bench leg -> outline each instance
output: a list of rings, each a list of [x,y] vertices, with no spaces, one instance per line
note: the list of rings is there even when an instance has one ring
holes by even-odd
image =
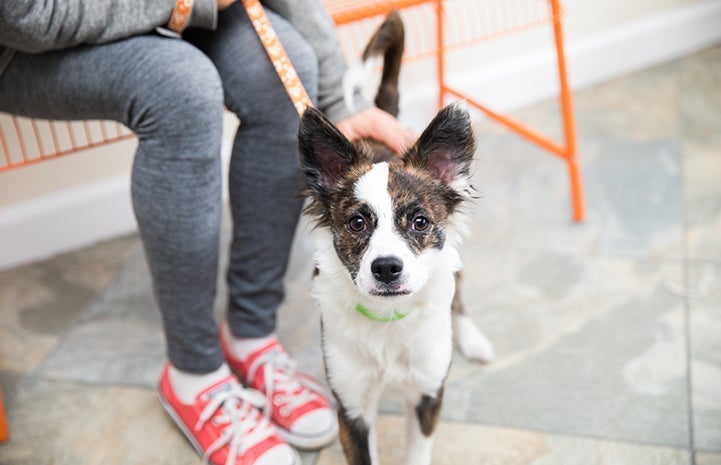
[[[0,442],[6,441],[9,437],[9,432],[4,409],[2,396],[2,392],[0,390]]]

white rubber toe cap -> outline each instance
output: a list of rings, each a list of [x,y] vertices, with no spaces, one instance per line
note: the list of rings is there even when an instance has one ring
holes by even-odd
[[[338,432],[337,416],[334,410],[327,408],[321,408],[307,413],[296,420],[292,425],[290,431],[280,430],[281,435],[289,444],[302,449],[316,449],[327,445],[336,439]]]
[[[324,408],[309,412],[302,416],[291,425],[291,433],[307,436],[313,436],[326,433],[334,428],[336,421],[336,414],[330,409]]]
[[[300,460],[298,454],[293,448],[286,444],[280,444],[267,451],[255,461],[254,465],[300,465]]]

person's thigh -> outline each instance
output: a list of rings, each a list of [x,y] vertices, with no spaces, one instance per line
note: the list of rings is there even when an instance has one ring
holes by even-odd
[[[299,117],[246,13],[241,4],[237,3],[219,14],[218,29],[212,33],[192,31],[185,36],[210,57],[221,75],[224,87],[226,107],[247,124],[286,124]],[[287,21],[271,10],[266,8],[266,13],[273,27],[306,89],[314,101],[317,94],[318,64],[316,55],[302,35]]]
[[[121,122],[135,131],[143,133],[152,119],[162,114],[171,115],[180,111],[192,115],[218,105],[220,80],[213,64],[203,53],[187,42],[154,35],[143,35],[107,44],[82,46],[37,54],[16,53],[9,66],[0,77],[0,111],[23,116],[52,119],[109,119]]]
[[[270,333],[275,327],[276,311],[284,296],[282,280],[286,269],[289,253],[301,206],[298,196],[302,189],[302,177],[297,154],[297,136],[299,116],[241,5],[237,4],[219,14],[218,30],[214,34],[191,32],[185,35],[210,57],[218,69],[223,81],[226,107],[239,116],[241,123],[234,142],[229,175],[230,202],[233,219],[233,233],[228,270],[229,313],[228,319],[235,337],[259,337]],[[286,21],[272,11],[266,10],[271,22],[310,96],[314,101],[317,94],[317,57],[303,37]]]
[[[0,111],[36,118],[65,119],[112,119],[125,124],[138,135],[139,143],[133,165],[131,180],[132,201],[152,278],[155,296],[163,318],[169,359],[181,370],[204,373],[216,369],[222,361],[215,322],[212,314],[218,264],[221,196],[220,150],[222,130],[223,95],[221,82],[215,67],[205,54],[185,41],[147,35],[103,45],[87,46],[35,55],[18,53],[0,79]]]

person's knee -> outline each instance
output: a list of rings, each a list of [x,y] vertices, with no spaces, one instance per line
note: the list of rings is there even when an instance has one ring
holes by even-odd
[[[207,138],[216,138],[219,145],[222,132],[223,95],[222,83],[217,70],[208,57],[191,45],[181,41],[168,40],[166,45],[149,64],[148,69],[144,71],[144,85],[138,92],[135,104],[136,110],[131,117],[132,128],[142,138],[181,138],[196,141],[201,146]]]
[[[298,116],[293,103],[271,63],[263,53],[262,59],[244,63],[242,69],[226,67],[220,71],[229,75],[228,82],[241,82],[242,85],[230,87],[226,86],[226,103],[229,109],[238,115],[242,122],[251,125],[274,126],[280,130],[290,123],[297,124]],[[294,29],[286,23],[280,23],[276,31],[301,82],[312,100],[316,101],[318,85],[318,58],[310,44]]]

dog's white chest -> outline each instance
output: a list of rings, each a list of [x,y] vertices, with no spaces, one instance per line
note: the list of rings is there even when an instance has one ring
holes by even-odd
[[[449,367],[452,350],[451,317],[449,307],[451,299],[445,299],[435,308],[428,307],[414,310],[404,319],[392,322],[380,322],[371,320],[350,308],[339,312],[337,307],[332,311],[323,311],[323,342],[329,380],[333,389],[342,391],[345,408],[360,414],[372,401],[373,392],[380,392],[386,387],[395,387],[407,392],[434,394],[440,386]],[[367,390],[369,385],[375,388],[371,391]]]

